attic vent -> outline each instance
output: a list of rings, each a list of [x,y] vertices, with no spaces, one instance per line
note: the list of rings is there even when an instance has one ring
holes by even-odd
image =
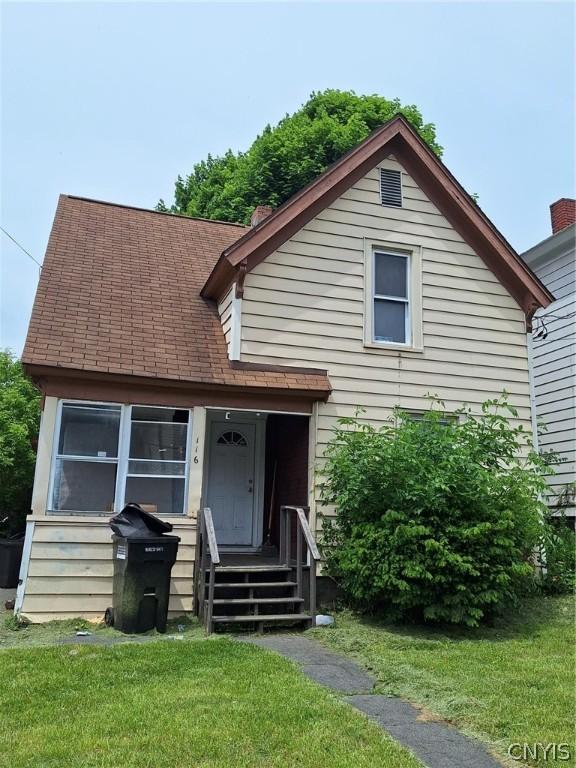
[[[402,207],[402,192],[401,171],[380,168],[380,187],[381,201],[384,206]]]

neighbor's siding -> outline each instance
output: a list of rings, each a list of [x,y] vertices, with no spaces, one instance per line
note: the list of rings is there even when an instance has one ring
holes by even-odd
[[[536,274],[545,285],[553,294],[556,300],[561,300],[570,296],[574,297],[576,293],[576,252],[573,246],[570,249],[551,260],[535,267]]]
[[[228,352],[230,354],[231,335],[232,325],[232,302],[235,290],[235,284],[233,284],[218,305],[218,310],[224,334]]]
[[[566,484],[576,482],[576,315],[576,252],[575,241],[576,229],[572,226],[554,235],[528,251],[524,257],[540,279],[554,295],[557,300],[544,310],[539,311],[535,323],[536,332],[543,329],[538,319],[544,320],[547,335],[543,338],[541,333],[536,333],[533,342],[533,357],[532,361],[537,417],[544,427],[539,432],[539,446],[542,451],[555,451],[562,462],[555,467],[556,473],[549,477],[550,494],[549,503],[554,507]],[[574,506],[565,510],[569,514],[576,514]]]
[[[451,410],[466,402],[476,408],[488,397],[497,397],[505,387],[524,427],[530,428],[530,398],[524,312],[483,262],[407,174],[403,174],[404,208],[384,208],[379,202],[378,169],[373,170],[246,276],[242,313],[242,361],[327,368],[334,391],[328,402],[318,404],[315,458],[320,461],[338,416],[351,415],[359,405],[367,410],[364,417],[379,426],[389,417],[394,406],[416,409],[428,409],[427,393],[438,395]],[[364,238],[422,247],[422,287],[424,353],[367,348],[363,345]],[[383,167],[402,168],[394,159],[387,160]]]
[[[537,415],[546,427],[539,433],[539,446],[542,451],[556,451],[562,461],[556,468],[556,474],[550,478],[549,483],[552,493],[551,503],[555,503],[557,495],[565,485],[576,480],[576,378],[576,317],[560,318],[575,311],[574,295],[566,300],[553,303],[546,311],[539,313],[539,317],[544,318],[548,331],[547,339],[534,339],[533,345],[534,355],[534,379]],[[545,320],[550,314],[555,316]]]

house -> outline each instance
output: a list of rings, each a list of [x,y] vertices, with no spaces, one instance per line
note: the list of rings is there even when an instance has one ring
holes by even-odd
[[[531,364],[535,401],[535,413],[541,425],[538,441],[541,452],[554,451],[560,460],[549,480],[550,490],[549,503],[552,508],[562,505],[567,517],[576,517],[574,491],[569,492],[570,484],[576,483],[576,211],[576,200],[563,198],[551,205],[552,235],[522,254],[522,258],[554,296],[555,301],[535,314],[533,338],[531,348]]]
[[[527,335],[534,312],[551,304],[552,296],[402,116],[394,117],[274,212],[259,206],[249,227],[176,216],[69,196],[60,197],[23,354],[25,368],[44,395],[35,482],[16,608],[34,621],[73,616],[100,618],[110,603],[112,566],[108,518],[128,501],[139,502],[171,522],[182,541],[173,574],[170,608],[173,614],[193,610],[193,568],[202,535],[202,567],[196,569],[198,605],[203,604],[206,568],[215,566],[207,538],[213,522],[221,569],[227,556],[233,582],[255,579],[267,585],[275,563],[293,575],[286,553],[294,544],[293,512],[282,505],[297,506],[302,546],[297,576],[309,565],[310,592],[316,564],[315,535],[319,527],[318,491],[315,472],[337,419],[362,407],[374,425],[387,421],[396,405],[417,412],[428,408],[428,393],[435,393],[454,409],[466,402],[473,408],[506,389],[522,423],[531,428]],[[210,521],[197,511],[210,508]]]

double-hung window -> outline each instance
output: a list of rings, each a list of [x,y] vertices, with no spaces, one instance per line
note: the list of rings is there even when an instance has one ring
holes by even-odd
[[[112,513],[121,509],[128,502],[138,503],[159,514],[181,514],[185,512],[186,485],[188,472],[188,452],[191,421],[189,410],[146,406],[125,406],[113,404],[65,401],[61,403],[55,445],[50,508],[51,512],[84,513]]]
[[[410,255],[375,250],[373,254],[373,342],[379,342],[406,345],[410,343],[411,336],[410,319]]]
[[[412,352],[423,352],[422,306],[422,255],[420,246],[381,242],[376,242],[365,239],[364,326],[364,345],[368,347],[399,351],[403,349]]]

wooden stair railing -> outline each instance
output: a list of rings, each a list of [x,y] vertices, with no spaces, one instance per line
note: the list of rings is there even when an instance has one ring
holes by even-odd
[[[310,508],[287,505],[283,505],[280,509],[281,516],[280,523],[280,561],[289,567],[295,562],[297,588],[297,596],[303,598],[303,542],[309,557],[309,610],[311,627],[315,627],[316,617],[316,573],[317,563],[321,558],[315,539],[310,528],[306,514]],[[293,517],[296,522],[295,536],[296,540],[296,550],[295,559],[292,555],[292,521]]]
[[[212,620],[214,600],[215,568],[220,563],[220,559],[211,510],[208,506],[198,513],[198,554],[196,558],[195,587],[196,613],[209,634],[212,632],[213,626]],[[205,601],[206,583],[206,573],[209,573],[208,590],[208,599]]]

